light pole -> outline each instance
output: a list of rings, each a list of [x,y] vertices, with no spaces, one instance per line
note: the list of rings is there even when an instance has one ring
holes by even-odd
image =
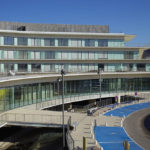
[[[64,78],[65,72],[62,68],[61,72],[62,80],[62,117],[63,131],[63,150],[65,147],[65,134],[64,121]]]
[[[101,103],[101,75],[102,71],[101,68],[98,68],[99,81],[99,85],[100,89],[99,87],[100,100],[100,105]]]

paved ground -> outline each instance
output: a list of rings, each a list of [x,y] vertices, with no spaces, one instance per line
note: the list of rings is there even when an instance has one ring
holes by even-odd
[[[123,117],[125,116],[126,117],[133,113],[142,109],[149,108],[150,106],[150,102],[146,103],[135,104],[131,105],[122,107],[124,108],[121,107],[117,109],[109,111],[110,112],[105,113],[106,116],[110,116],[110,115],[114,116]]]
[[[146,150],[150,150],[150,132],[146,131],[143,125],[143,121],[146,116],[150,114],[150,108],[146,108],[148,109],[144,109],[139,111],[132,114],[127,118],[125,119],[124,123],[124,127],[127,132],[131,138],[132,138]]]
[[[126,133],[122,127],[111,127],[99,126],[97,127],[96,128],[96,133],[95,131],[96,138],[98,142],[102,146],[104,150],[122,150],[124,149],[123,145],[123,141],[126,140],[128,141],[130,145],[130,149],[133,150],[142,150],[142,148],[140,147],[134,142],[132,140]]]

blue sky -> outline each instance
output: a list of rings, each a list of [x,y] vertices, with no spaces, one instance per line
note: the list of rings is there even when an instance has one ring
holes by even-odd
[[[81,24],[104,25],[109,25],[110,29],[110,32],[123,32],[127,34],[135,34],[138,36],[131,43],[146,43],[144,44],[150,43],[150,0],[0,0],[0,21],[28,22],[35,23],[46,23],[69,24]]]

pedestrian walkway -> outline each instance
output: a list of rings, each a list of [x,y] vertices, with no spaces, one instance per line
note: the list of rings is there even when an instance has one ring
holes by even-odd
[[[105,150],[122,150],[124,149],[123,145],[123,141],[125,141],[125,140],[129,142],[130,146],[130,150],[141,150],[143,149],[139,146],[129,137],[128,136],[122,127],[111,127],[97,126],[96,129],[95,135],[98,142],[103,148]]]
[[[126,117],[132,113],[136,111],[138,111],[142,109],[144,109],[150,107],[150,102],[146,103],[135,104],[131,105],[118,108],[114,110],[112,110],[104,114],[106,116],[112,116],[110,115],[114,116],[123,117],[125,116]]]

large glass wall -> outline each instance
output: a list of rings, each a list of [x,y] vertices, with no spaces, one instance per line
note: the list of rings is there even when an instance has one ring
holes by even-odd
[[[104,72],[149,72],[150,70],[150,64],[140,63],[135,64],[127,63],[89,63],[51,63],[13,63],[4,63],[0,64],[0,73],[8,73],[10,70],[15,72],[18,73],[24,72],[29,73],[34,73],[38,72],[47,73],[47,72],[56,73],[60,72],[61,69],[64,68],[66,72],[70,73],[72,72],[76,73],[85,72],[97,72],[99,66],[103,71]]]
[[[39,102],[53,100],[59,98],[61,98],[62,87],[62,83],[57,81],[55,82],[50,82],[31,84],[25,85],[21,85],[3,88],[0,89],[0,111],[4,111],[19,107],[37,103]],[[104,79],[101,81],[102,89],[101,88],[102,93],[108,93],[106,94],[117,92],[141,91],[149,91],[150,89],[150,78],[110,78],[108,79]],[[90,80],[83,80],[65,81],[65,97],[72,96],[76,96],[89,95],[97,93],[99,93],[99,80],[97,79],[92,79]]]
[[[113,60],[122,59],[138,59],[139,55],[139,52],[137,51],[68,51],[64,50],[62,51],[58,50],[58,51],[33,50],[0,50],[0,59],[36,59],[59,59],[64,60],[62,59],[73,60],[82,60],[86,59],[89,60],[94,59],[92,60],[103,59],[115,59]]]
[[[123,47],[124,45],[124,40],[122,39],[90,39],[82,38],[84,39],[72,38],[60,38],[48,37],[50,38],[44,37],[45,38],[37,37],[19,37],[3,36],[5,37],[1,37],[3,42],[0,43],[3,45],[14,45],[31,46],[58,46],[81,47]]]

